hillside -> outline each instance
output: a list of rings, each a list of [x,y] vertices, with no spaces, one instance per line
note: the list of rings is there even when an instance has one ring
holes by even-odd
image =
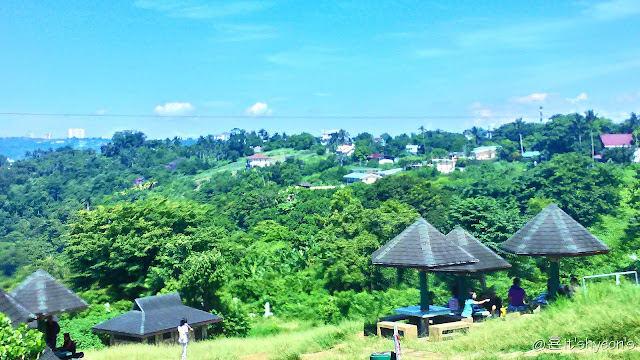
[[[637,305],[640,300],[640,289],[630,285],[619,287],[603,285],[597,287],[591,284],[587,298],[579,294],[575,300],[562,299],[538,315],[516,318],[508,321],[490,320],[478,325],[469,333],[441,343],[431,343],[426,339],[402,341],[403,359],[494,359],[526,357],[532,359],[601,359],[640,358],[640,309]],[[393,347],[391,340],[361,336],[361,325],[356,322],[347,322],[337,326],[323,326],[301,330],[292,329],[275,335],[253,336],[243,339],[222,339],[193,343],[190,347],[190,355],[199,359],[368,359],[369,354],[376,351],[391,351]],[[180,351],[179,346],[159,346],[133,345],[107,349],[88,354],[89,358],[99,360],[113,360],[123,358],[145,360],[173,359]],[[592,346],[588,348],[578,344],[556,351],[554,346],[550,346],[545,350],[533,351],[533,344],[540,339],[547,341],[552,336],[568,339],[590,340]],[[622,350],[602,349],[602,342],[612,341],[625,342],[607,346],[618,347]]]

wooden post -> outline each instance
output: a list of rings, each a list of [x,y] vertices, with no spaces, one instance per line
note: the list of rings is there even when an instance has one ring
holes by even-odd
[[[459,305],[458,311],[460,311],[460,309],[464,307],[465,300],[467,299],[468,295],[466,289],[465,279],[464,275],[460,274],[458,274],[456,278],[457,280],[457,287],[458,292],[457,296]]]
[[[396,287],[397,285],[398,289],[403,281],[404,269],[402,268],[397,268],[397,280]]]
[[[207,325],[204,325],[202,328],[202,340],[206,340],[207,338]]]
[[[549,264],[549,286],[547,296],[547,301],[552,301],[556,299],[556,295],[559,288],[559,258],[548,258]]]
[[[419,270],[420,295],[420,307],[421,311],[428,311],[429,309],[430,300],[427,273],[424,271]]]

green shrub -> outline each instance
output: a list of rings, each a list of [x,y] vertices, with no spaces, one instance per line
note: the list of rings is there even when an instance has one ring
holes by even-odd
[[[15,330],[11,325],[11,320],[0,312],[0,359],[22,359],[27,360],[36,359],[43,350],[45,345],[43,334],[36,330],[30,330],[26,324],[20,324]]]

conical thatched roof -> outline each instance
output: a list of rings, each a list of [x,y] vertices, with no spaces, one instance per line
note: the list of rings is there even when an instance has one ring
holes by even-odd
[[[11,325],[15,327],[20,323],[26,323],[32,320],[36,320],[36,316],[29,311],[20,304],[7,293],[4,290],[0,289],[0,312],[7,316],[11,319]]]
[[[586,229],[557,206],[554,203],[550,204],[511,237],[500,246],[504,251],[518,255],[534,256],[567,257],[582,256],[608,253],[611,249],[603,243]]]
[[[38,269],[10,293],[12,297],[29,311],[39,317],[62,313],[85,310],[88,306],[87,303],[66,287],[55,280],[52,276],[42,269]]]
[[[442,272],[465,273],[485,272],[490,271],[510,268],[511,266],[508,262],[482,243],[467,231],[458,226],[446,235],[446,239],[465,250],[480,261],[471,264],[450,266],[436,269],[434,271]]]
[[[422,218],[420,218],[390,241],[372,254],[372,261],[374,265],[382,266],[425,269],[431,269],[444,266],[467,264],[479,261],[462,248],[447,240],[443,234]]]

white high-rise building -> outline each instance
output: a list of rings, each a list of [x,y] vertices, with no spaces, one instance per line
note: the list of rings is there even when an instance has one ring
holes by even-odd
[[[68,131],[68,138],[77,138],[81,139],[85,138],[85,129],[79,128],[69,128]]]

